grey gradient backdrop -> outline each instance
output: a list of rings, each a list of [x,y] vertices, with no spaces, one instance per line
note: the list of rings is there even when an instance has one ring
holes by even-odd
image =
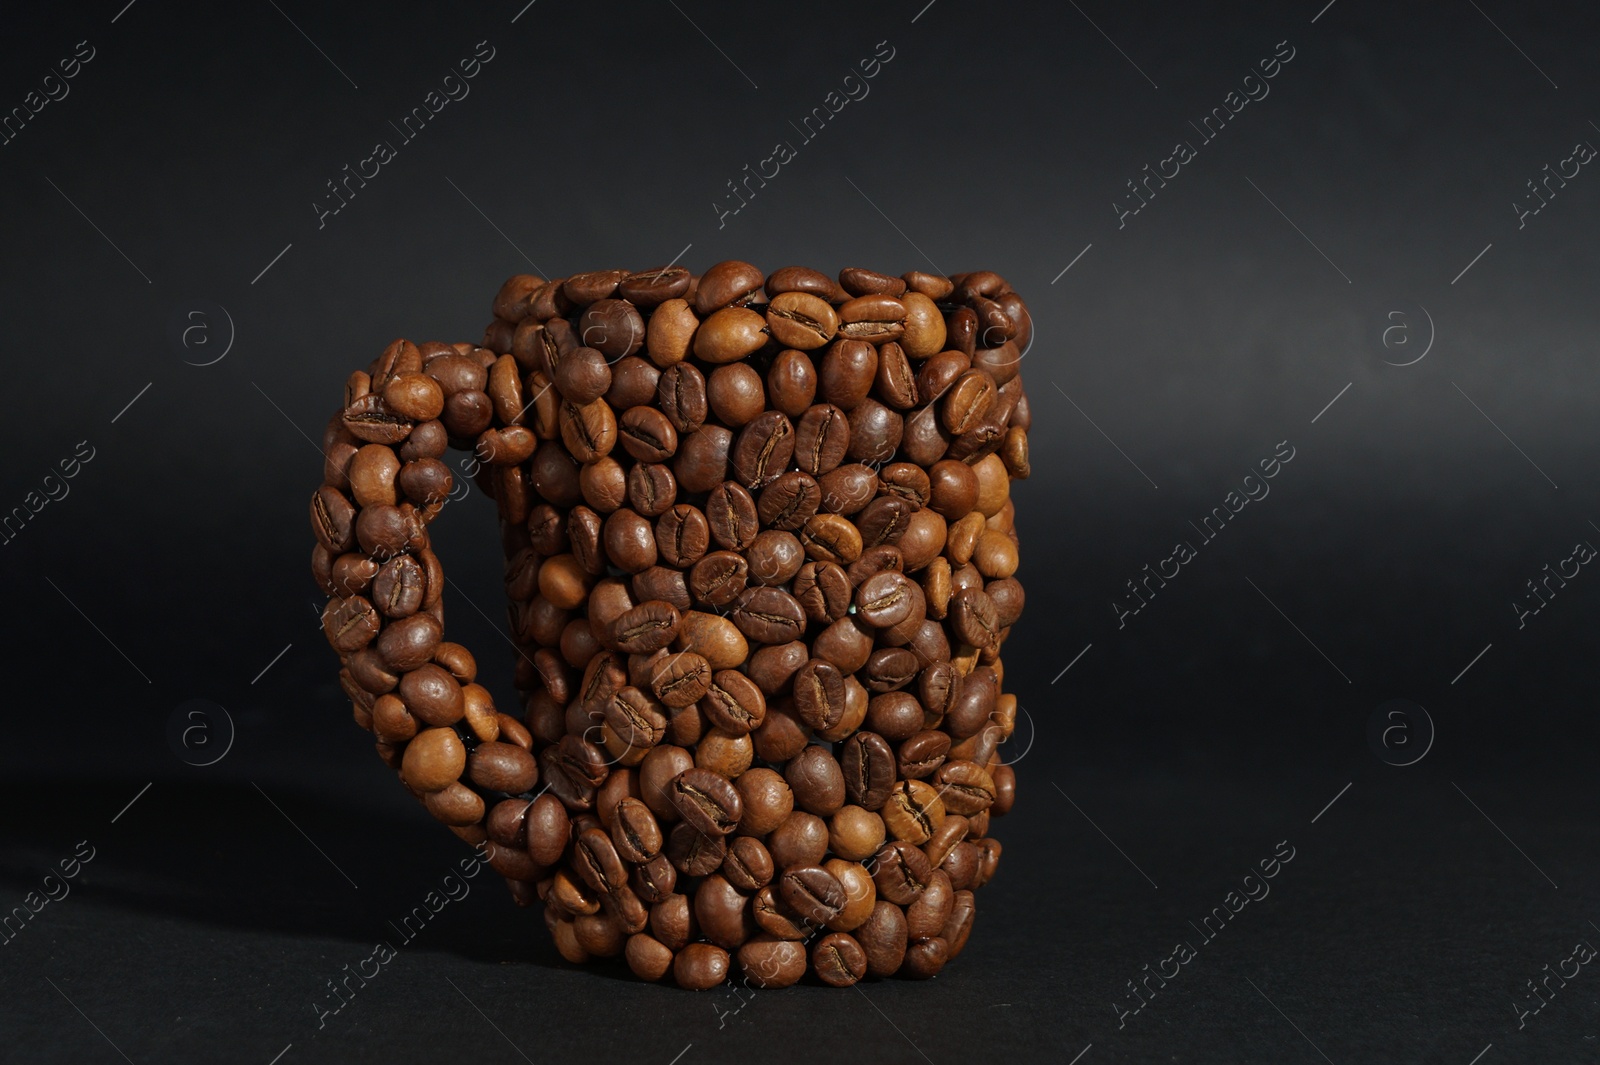
[[[0,1025],[19,1060],[354,1060],[420,1060],[438,1047],[488,1060],[579,1060],[581,1043],[662,1063],[867,1047],[884,1060],[946,1061],[974,1051],[1093,1061],[1434,1061],[1587,1061],[1595,1046],[1599,985],[1580,975],[1520,1031],[1512,1002],[1597,926],[1594,673],[1596,578],[1587,566],[1520,628],[1511,602],[1581,541],[1600,542],[1594,439],[1597,179],[1586,167],[1520,227],[1515,204],[1580,141],[1599,144],[1594,14],[1576,5],[1306,3],[1195,5],[897,3],[773,10],[730,4],[205,5],[115,1],[0,14],[0,109],[16,106],[84,39],[96,55],[0,152],[0,315],[8,337],[0,508],[10,510],[85,439],[96,457],[0,551],[9,593],[1,883],[9,909],[85,837],[98,855],[0,954]],[[659,265],[678,255],[696,271],[717,261],[1002,272],[1030,304],[1038,337],[1022,368],[1034,409],[1034,478],[1015,487],[1029,608],[1006,652],[1007,680],[1029,714],[1018,735],[1020,804],[995,830],[1008,849],[966,954],[932,984],[695,997],[559,964],[534,913],[513,910],[489,875],[320,1029],[312,1003],[443,876],[460,849],[406,798],[349,719],[317,621],[305,503],[321,472],[315,442],[348,374],[393,339],[478,339],[506,275]],[[512,699],[492,506],[475,494],[435,530],[451,579],[450,634],[473,648],[501,699]],[[1281,839],[1298,849],[1275,889],[1122,1028],[1111,1004]],[[1111,605],[1156,562],[1283,440],[1296,450],[1270,488],[1124,625]],[[483,40],[495,56],[409,145],[390,128]],[[884,40],[894,57],[810,144],[792,128]],[[210,767],[168,735],[176,708],[197,697],[227,708],[210,725],[233,745]],[[1192,129],[1285,40],[1295,56],[1212,142]],[[320,229],[313,203],[383,138],[399,155]],[[738,214],[718,219],[726,185],[785,139],[799,152]],[[1128,182],[1182,139],[1197,156],[1119,227]],[[1417,704],[1388,748],[1368,742],[1374,710],[1391,698]],[[177,344],[173,322],[205,325]]]

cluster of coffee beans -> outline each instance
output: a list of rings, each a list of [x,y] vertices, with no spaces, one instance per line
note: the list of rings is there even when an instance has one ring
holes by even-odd
[[[483,345],[394,342],[366,371],[353,374],[325,436],[325,482],[312,499],[313,573],[331,599],[323,617],[357,721],[376,735],[378,752],[435,817],[482,851],[522,905],[541,904],[560,954],[575,962],[622,954],[638,976],[704,990],[736,974],[763,988],[793,984],[807,972],[840,987],[870,975],[932,976],[963,949],[975,915],[973,891],[993,877],[1001,850],[989,822],[1012,806],[1016,778],[997,750],[1015,728],[1016,697],[1002,693],[1001,647],[1024,606],[1009,482],[1028,475],[1029,408],[1017,370],[1033,334],[1026,306],[997,273],[887,275],[848,267],[835,278],[794,266],[770,274],[733,260],[695,276],[682,267],[510,279],[499,292]],[[455,484],[441,457],[449,446],[472,450],[471,477],[499,506],[522,717],[497,712],[466,648],[442,640],[442,573],[426,532]]]

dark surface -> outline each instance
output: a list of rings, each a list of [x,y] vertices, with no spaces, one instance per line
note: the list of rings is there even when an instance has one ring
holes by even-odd
[[[1224,10],[939,3],[762,11],[743,5],[640,5],[634,16],[552,0],[447,10],[271,4],[232,9],[116,1],[30,17],[0,39],[0,106],[11,108],[84,38],[97,55],[1,154],[0,318],[7,326],[3,510],[18,505],[84,439],[96,456],[0,553],[9,592],[0,901],[13,907],[84,839],[96,856],[0,953],[0,1029],[8,1058],[27,1061],[307,1061],[480,1059],[694,1061],[797,1058],[808,1040],[840,1059],[1102,1061],[1447,1062],[1587,1062],[1600,1052],[1600,975],[1584,970],[1520,1031],[1514,1005],[1582,939],[1599,945],[1595,577],[1587,566],[1521,627],[1510,603],[1596,529],[1595,178],[1584,169],[1519,230],[1515,203],[1581,139],[1595,143],[1594,13],[1552,5],[1230,5]],[[1035,476],[1016,490],[1029,608],[1006,652],[1007,683],[1029,711],[1015,747],[1021,802],[995,829],[1007,849],[966,952],[932,983],[872,982],[858,990],[689,994],[559,962],[536,912],[515,910],[487,871],[323,1028],[316,1004],[467,853],[403,794],[350,719],[316,620],[304,504],[321,470],[314,443],[347,375],[394,337],[477,339],[507,274],[662,264],[691,244],[681,261],[1001,271],[1030,303],[1039,336],[1027,362]],[[435,534],[453,582],[450,635],[474,648],[497,698],[512,699],[491,507],[475,493]],[[497,52],[470,86],[320,231],[312,201],[484,38]],[[716,201],[883,39],[896,56],[750,204],[719,228]],[[1284,839],[1296,857],[1147,1007],[1120,1027],[1114,1004]],[[1295,58],[1122,229],[1113,203],[1284,39]],[[1212,544],[1190,530],[1285,439],[1295,456]],[[213,766],[169,736],[191,698],[225,706],[235,739]],[[1186,537],[1200,552],[1123,628],[1111,603]],[[213,308],[209,347],[176,345],[170,324],[202,305],[225,308],[235,343],[213,366],[229,327]],[[1414,709],[1375,747],[1367,725],[1390,698],[1427,707],[1435,739]]]

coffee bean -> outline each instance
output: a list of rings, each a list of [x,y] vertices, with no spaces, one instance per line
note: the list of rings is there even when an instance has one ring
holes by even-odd
[[[617,360],[611,365],[612,383],[604,397],[614,410],[627,410],[637,406],[652,404],[657,393],[661,371],[647,360],[637,355],[630,355]]]
[[[705,835],[727,835],[737,826],[742,812],[742,802],[739,794],[727,778],[706,769],[696,768],[682,773],[668,789],[668,797],[686,823]]]
[[[794,676],[794,696],[796,712],[805,724],[816,729],[831,729],[842,720],[845,712],[845,698],[844,677],[836,665],[819,658],[810,660]]]
[[[692,275],[687,268],[679,266],[668,266],[630,274],[621,279],[617,288],[617,294],[637,307],[646,308],[654,307],[668,300],[680,297],[688,290]]]
[[[776,271],[766,279],[765,289],[769,297],[774,297],[783,292],[794,291],[811,293],[833,302],[843,302],[847,295],[832,279],[818,271],[806,267],[790,266]]]
[[[839,764],[822,746],[809,745],[787,764],[784,773],[795,798],[796,805],[805,811],[825,817],[832,815],[844,805],[846,794],[845,780]]]
[[[652,362],[663,370],[681,363],[687,355],[699,325],[699,320],[688,303],[680,298],[672,298],[659,305],[651,316],[646,328],[646,350]]]
[[[711,723],[723,731],[736,736],[746,735],[759,726],[766,715],[766,701],[761,691],[747,676],[735,670],[724,670],[716,672],[711,684],[699,701],[702,711]]]
[[[880,810],[887,801],[896,778],[896,763],[894,755],[884,738],[873,732],[857,732],[845,744],[840,758],[846,793],[850,801],[870,811]]]
[[[657,520],[654,531],[660,558],[665,564],[680,568],[691,566],[703,557],[710,543],[710,528],[704,514],[696,507],[686,504],[676,504]]]
[[[850,440],[849,416],[839,407],[824,402],[808,408],[795,426],[794,460],[802,471],[815,477],[829,472],[839,466],[848,451]]]
[[[468,758],[468,774],[475,785],[486,790],[515,794],[529,792],[538,781],[538,770],[533,756],[517,745],[497,742],[479,743]]]
[[[876,474],[872,468],[859,463],[852,463],[837,468],[821,477],[818,482],[822,493],[821,509],[826,512],[850,516],[861,512],[876,496],[878,483]]]
[[[754,768],[742,774],[735,782],[743,803],[743,812],[740,825],[741,830],[757,836],[764,836],[786,821],[793,809],[793,794],[787,782],[775,771],[765,768]],[[768,715],[763,724],[773,720],[773,715]]]
[[[749,899],[720,874],[712,874],[703,881],[695,893],[694,910],[701,932],[713,943],[726,949],[735,949],[756,932],[756,926],[749,908]]]
[[[660,411],[650,407],[636,406],[625,411],[619,423],[619,438],[626,452],[641,463],[660,463],[671,457],[678,448],[678,436],[670,420]]]
[[[401,771],[406,783],[420,791],[429,792],[441,790],[458,779],[466,764],[466,750],[454,728],[431,728],[421,732],[406,745]]]
[[[854,935],[867,958],[867,973],[872,976],[881,977],[892,975],[901,968],[908,942],[907,927],[904,912],[901,907],[890,901],[880,900],[875,903],[867,921],[855,930]]]
[[[726,427],[737,428],[746,425],[766,410],[766,397],[760,374],[748,364],[740,362],[717,367],[707,380],[707,399],[711,411]]]
[[[638,462],[627,473],[627,501],[634,510],[645,517],[658,517],[666,512],[676,502],[677,490],[676,479],[667,465]]]
[[[659,378],[657,392],[662,411],[679,433],[687,435],[696,432],[704,422],[708,412],[707,386],[704,376],[690,364],[679,363],[665,370]]]
[[[783,901],[802,917],[816,924],[824,924],[843,908],[847,900],[844,888],[834,876],[818,866],[813,865],[787,868],[778,879],[778,892]]]
[[[812,958],[813,966],[818,976],[823,982],[835,987],[851,986],[865,975],[867,970],[867,961],[865,953],[859,943],[846,932],[833,932],[823,938],[814,949]]]
[[[768,327],[774,339],[788,348],[810,350],[821,347],[832,340],[839,327],[839,316],[827,301],[816,295],[803,292],[784,292],[772,298],[766,312]]]
[[[712,314],[701,324],[694,337],[693,352],[699,359],[712,364],[730,363],[749,356],[765,345],[768,339],[765,318],[758,312],[742,307],[728,307]]]
[[[603,704],[604,723],[626,751],[646,752],[662,742],[667,728],[667,718],[639,688],[629,686],[621,689]],[[643,859],[629,859],[637,861],[648,860],[648,856]]]
[[[791,349],[779,353],[768,370],[767,391],[773,407],[792,418],[798,418],[813,404],[818,384],[817,374],[811,359],[801,351]]]
[[[952,814],[970,815],[989,809],[995,800],[997,790],[995,781],[983,767],[972,761],[958,760],[946,762],[939,769],[934,779],[946,810]]]
[[[740,891],[755,892],[770,883],[775,873],[774,863],[768,849],[758,840],[751,836],[736,836],[730,842],[721,869],[723,876]]]
[[[955,595],[950,603],[950,622],[952,630],[963,642],[981,649],[996,646],[1000,627],[997,608],[992,598],[981,589],[968,588]]]
[[[621,270],[606,270],[577,274],[567,279],[561,287],[563,295],[574,304],[585,305],[610,297],[615,291],[620,281],[626,276],[626,272]]]
[[[689,574],[689,591],[694,601],[715,608],[725,607],[734,602],[746,589],[749,574],[747,559],[733,551],[713,551],[695,563]]]
[[[876,629],[888,628],[901,622],[911,615],[915,604],[914,596],[920,597],[921,593],[913,581],[898,572],[886,571],[868,579],[856,589],[855,600],[857,616]]]
[[[849,608],[852,600],[852,588],[845,570],[833,561],[813,561],[803,564],[794,581],[794,595],[800,602],[809,620],[818,623],[830,623],[843,617]]]
[[[903,334],[907,312],[905,305],[892,295],[879,294],[858,296],[842,304],[838,310],[839,332],[841,336],[874,343],[892,341]]]
[[[560,437],[570,453],[582,462],[589,462],[608,454],[615,445],[617,438],[617,423],[613,412],[602,398],[579,406],[569,399],[562,403],[560,410]]]
[[[933,775],[944,763],[951,746],[951,738],[947,733],[934,729],[919,732],[904,741],[898,750],[898,766],[900,775],[908,779],[921,779]]]
[[[741,945],[737,953],[737,960],[745,980],[757,987],[765,989],[788,987],[799,981],[806,971],[807,959],[804,943],[779,938],[764,931]]]
[[[718,310],[740,301],[761,289],[764,279],[762,272],[747,262],[732,260],[717,263],[701,275],[695,296],[695,309],[702,315],[709,315]]]
[[[896,839],[919,845],[928,841],[945,816],[943,802],[934,788],[919,780],[906,780],[896,785],[884,807],[883,815],[887,828]]]
[[[885,845],[875,857],[873,879],[880,897],[899,906],[907,906],[915,902],[928,885],[933,871],[924,853],[911,843],[896,840]]]
[[[862,267],[846,267],[841,270],[839,276],[840,285],[848,295],[857,297],[874,294],[883,294],[891,296],[899,296],[907,289],[907,283],[903,279],[883,274]]]
[[[631,355],[643,346],[645,338],[645,325],[642,317],[632,304],[626,300],[606,298],[595,301],[586,308],[578,320],[577,331],[581,343],[599,351],[608,361]]]
[[[687,821],[682,821],[671,830],[664,853],[674,867],[686,876],[705,876],[716,870],[724,860],[726,853],[726,842],[721,833],[707,835]],[[700,772],[712,772],[708,770],[692,770]]]
[[[676,636],[681,621],[680,612],[669,603],[657,600],[640,604],[621,615],[611,626],[612,638],[620,649],[631,654],[649,654],[668,646]]]
[[[611,832],[613,841],[619,854],[627,861],[642,864],[650,862],[660,851],[663,845],[663,836],[658,823],[648,807],[640,800],[629,797],[621,800],[614,811]]]
[[[679,449],[674,462],[673,471],[682,489],[691,493],[708,492],[727,478],[728,458],[733,441],[733,434],[723,427],[707,424],[688,436],[680,438]]]
[[[706,515],[711,535],[716,542],[729,550],[742,551],[750,546],[758,531],[758,515],[754,500],[743,486],[733,481],[725,481],[712,490],[706,504]]]
[[[759,522],[770,528],[792,532],[801,528],[817,511],[822,499],[822,492],[816,480],[808,474],[800,471],[789,471],[779,475],[761,490],[757,505]]]
[[[769,411],[755,417],[741,431],[730,453],[730,460],[735,476],[741,484],[754,488],[765,486],[783,473],[795,451],[796,431],[788,417],[779,411]]]
[[[764,644],[781,644],[797,639],[805,633],[806,619],[804,608],[792,595],[776,587],[754,587],[741,593],[730,616],[732,621],[748,639]]]
[[[708,691],[714,675],[702,655],[685,652],[667,655],[652,672],[650,682],[652,689],[664,705],[679,710],[696,702]]]
[[[819,394],[824,402],[848,411],[861,402],[868,394],[874,382],[878,367],[878,350],[866,340],[843,335],[828,348],[822,360],[819,372]]]

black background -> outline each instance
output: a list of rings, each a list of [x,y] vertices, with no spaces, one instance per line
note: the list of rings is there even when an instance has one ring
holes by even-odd
[[[783,1059],[1153,1061],[1581,1061],[1600,1053],[1600,975],[1584,971],[1518,1030],[1527,984],[1599,934],[1594,695],[1596,577],[1586,567],[1519,628],[1524,583],[1600,536],[1593,448],[1597,191],[1587,167],[1518,228],[1529,181],[1599,136],[1592,11],[1504,4],[1015,5],[915,0],[876,5],[635,4],[209,5],[118,1],[2,15],[0,107],[13,108],[83,39],[96,55],[0,154],[0,316],[6,330],[3,510],[21,505],[83,440],[95,458],[0,551],[8,588],[1,903],[12,908],[84,839],[96,856],[0,953],[0,1038],[13,1061],[510,1061]],[[934,981],[698,996],[559,962],[536,911],[516,911],[487,873],[322,1028],[315,1005],[466,853],[402,793],[351,720],[317,623],[305,503],[321,472],[316,440],[348,374],[394,338],[478,339],[506,275],[659,265],[678,255],[695,271],[720,261],[1003,273],[1030,304],[1038,337],[1027,359],[1034,478],[1015,487],[1029,609],[1007,649],[1007,683],[1027,711],[1014,748],[1021,802],[996,829],[1007,850],[965,954]],[[452,578],[451,634],[475,649],[501,701],[512,700],[492,506],[476,494],[435,532]],[[1296,858],[1149,1006],[1117,1023],[1128,987],[1285,839]],[[410,145],[390,129],[483,40],[495,56]],[[1190,530],[1284,440],[1295,456],[1212,544]],[[894,57],[810,144],[792,128],[883,41]],[[1294,59],[1209,143],[1192,128],[1285,40]],[[400,147],[396,159],[319,229],[314,202],[380,138]],[[1199,555],[1121,628],[1112,602],[1185,538]],[[729,182],[784,139],[800,151],[740,212],[718,219]],[[1136,216],[1124,185],[1181,139],[1198,153]],[[214,765],[168,736],[189,699],[210,700]],[[1375,710],[1392,698],[1412,706],[1385,748],[1367,738]]]

